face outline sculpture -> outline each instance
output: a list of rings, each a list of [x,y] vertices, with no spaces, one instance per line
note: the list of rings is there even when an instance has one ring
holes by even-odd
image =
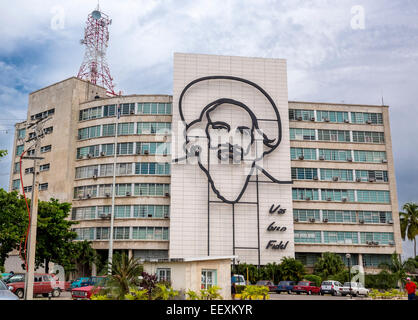
[[[256,164],[277,148],[281,142],[282,134],[280,116],[276,104],[266,91],[256,84],[246,79],[230,76],[209,76],[194,80],[185,87],[180,95],[178,104],[180,117],[184,126],[184,141],[183,150],[187,156],[181,159],[174,159],[175,164],[185,159],[196,158],[200,169],[206,174],[212,190],[221,201],[230,204],[238,203],[245,192],[251,177],[256,170],[261,170],[271,181],[281,184],[290,182],[281,182],[273,177],[261,167]],[[194,85],[208,80],[228,80],[244,83],[254,88],[266,98],[273,115],[274,119],[259,119],[250,107],[239,101],[229,98],[221,98],[207,104],[202,110],[199,117],[188,123],[185,119],[183,101],[186,92]],[[193,128],[202,124],[204,128],[204,137],[207,141],[207,152],[222,161],[237,162],[244,160],[248,161],[248,170],[240,191],[234,199],[228,199],[220,191],[210,172],[209,167],[201,157],[204,153],[201,146],[191,143]],[[216,111],[227,107],[230,113],[240,114],[239,120],[235,121],[233,116],[230,124],[217,115]],[[269,137],[260,129],[262,121],[270,121],[275,127],[273,137]],[[261,150],[256,151],[254,155],[249,153],[254,145],[258,149],[257,145],[262,145]],[[224,134],[219,133],[224,130]]]

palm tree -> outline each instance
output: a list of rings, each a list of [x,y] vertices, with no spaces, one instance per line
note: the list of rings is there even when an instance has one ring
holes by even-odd
[[[417,257],[416,249],[417,251],[416,238],[418,235],[418,205],[414,203],[406,203],[403,207],[404,212],[400,212],[400,217],[401,235],[403,240],[407,239],[414,241],[414,257]]]
[[[81,266],[82,272],[82,276],[86,276],[85,267],[88,266],[88,270],[87,273],[88,275],[93,264],[97,262],[98,257],[96,252],[91,246],[91,242],[84,240],[86,241],[78,242],[74,243],[73,252],[74,250],[74,259],[77,266]]]
[[[109,277],[107,285],[108,286],[107,293],[111,295],[114,299],[123,300],[127,294],[129,294],[131,288],[136,289],[139,283],[139,278],[143,271],[143,266],[139,263],[138,259],[132,257],[130,258],[124,253],[121,255],[118,254],[114,255],[113,261],[110,265],[112,273]]]
[[[396,277],[398,284],[399,288],[403,288],[404,283],[405,285],[405,280],[408,272],[410,273],[415,271],[415,264],[409,260],[402,262],[402,261],[399,255],[396,252],[391,255],[391,262],[389,263],[380,263],[379,267],[385,270],[389,271]]]
[[[306,272],[305,271],[304,265],[299,261],[293,258],[285,257],[284,257],[279,265],[279,269],[280,275],[283,280],[298,281],[302,280],[302,279]]]
[[[314,269],[315,267],[315,272],[316,274],[320,274],[325,281],[327,277],[331,275],[335,275],[341,272],[345,269],[345,265],[341,257],[342,256],[339,256],[334,253],[328,252],[324,252],[321,257],[316,263]]]

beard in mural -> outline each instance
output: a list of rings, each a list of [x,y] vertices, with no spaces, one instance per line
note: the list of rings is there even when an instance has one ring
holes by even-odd
[[[281,142],[282,132],[280,117],[277,107],[272,98],[258,85],[245,79],[229,76],[210,76],[197,79],[188,84],[181,93],[178,104],[184,138],[183,151],[186,156],[173,160],[179,162],[186,159],[196,159],[200,168],[205,174],[212,190],[221,201],[231,204],[238,203],[246,190],[251,177],[258,171],[262,173],[275,183],[288,185],[291,181],[278,181],[262,167],[262,159],[275,150]],[[251,108],[242,102],[231,98],[219,98],[209,103],[203,107],[198,117],[188,122],[185,118],[187,111],[184,105],[184,96],[191,97],[188,93],[194,85],[202,85],[211,80],[230,81],[247,85],[263,99],[263,111],[271,117],[263,120],[264,113],[256,115],[256,108]],[[233,178],[233,183],[225,184],[224,174],[230,174]],[[268,123],[268,133],[263,132],[262,125]],[[228,171],[220,169],[219,165],[228,165]]]

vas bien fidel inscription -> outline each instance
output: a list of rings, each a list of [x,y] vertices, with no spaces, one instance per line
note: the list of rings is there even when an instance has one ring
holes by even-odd
[[[277,240],[270,240],[267,245],[266,249],[272,248],[270,249],[277,250],[285,250],[289,242],[289,241],[285,242],[281,241],[280,242],[279,244]],[[285,232],[287,229],[286,227],[282,227],[278,226],[275,225],[275,222],[273,222],[267,227],[267,231],[272,232],[277,231],[281,232]],[[278,213],[277,214],[281,215],[285,214],[286,210],[279,205],[275,208],[273,203],[269,211],[270,214]]]

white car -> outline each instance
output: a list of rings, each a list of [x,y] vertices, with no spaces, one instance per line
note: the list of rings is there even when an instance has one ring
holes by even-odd
[[[359,296],[359,295],[368,296],[369,292],[369,290],[365,288],[363,284],[358,282],[351,282],[351,284],[350,286],[350,282],[345,282],[344,285],[340,290],[341,295],[346,296],[346,295]]]
[[[320,293],[321,295],[328,294],[332,294],[333,296],[341,294],[340,288],[342,288],[343,287],[341,283],[337,281],[331,280],[326,280],[328,281],[323,281],[320,288]]]

